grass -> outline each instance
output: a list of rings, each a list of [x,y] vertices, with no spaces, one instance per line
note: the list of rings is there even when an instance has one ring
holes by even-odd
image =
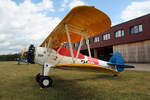
[[[53,78],[54,85],[52,88],[44,89],[40,89],[39,84],[35,81],[35,77],[37,73],[39,73],[41,68],[40,65],[35,64],[33,65],[29,65],[25,64],[17,65],[17,62],[0,62],[0,100],[150,100],[150,72],[138,71],[126,71],[120,74],[119,77],[112,77],[112,75],[89,71],[89,70],[85,71],[82,69],[51,69],[50,73],[52,80]]]

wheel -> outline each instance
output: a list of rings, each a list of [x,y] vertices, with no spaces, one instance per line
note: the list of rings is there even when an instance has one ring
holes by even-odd
[[[39,82],[41,76],[40,73],[36,75],[36,81]]]
[[[45,88],[52,87],[52,79],[48,76],[41,76],[39,82],[40,87]]]

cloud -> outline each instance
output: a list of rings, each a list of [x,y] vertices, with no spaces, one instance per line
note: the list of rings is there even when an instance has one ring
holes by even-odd
[[[150,13],[150,0],[145,0],[147,1],[133,2],[131,4],[126,7],[124,11],[122,11],[121,19],[124,21],[130,20],[138,17],[146,14]]]
[[[0,34],[0,42],[5,41],[5,39],[12,37],[11,36],[11,34],[7,35],[8,34]]]
[[[79,0],[73,0],[69,5],[70,8],[72,8],[76,6],[82,5],[86,5],[85,4],[83,1]]]
[[[1,48],[2,46],[6,47],[10,45],[10,42],[6,42],[8,41],[1,43],[0,44]]]
[[[14,53],[17,52],[22,49],[26,46],[30,45],[32,43],[36,45],[37,46],[39,46],[41,43],[47,36],[55,27],[60,21],[61,20],[57,17],[54,17],[46,16],[45,12],[47,13],[54,12],[53,6],[53,2],[50,0],[43,0],[42,2],[34,4],[30,0],[26,0],[18,5],[13,1],[9,0],[0,0],[0,54]]]
[[[42,2],[37,5],[39,9],[44,10],[50,11],[54,11],[53,6],[53,2],[50,0],[43,0],[43,2]]]
[[[116,25],[120,22],[112,22],[111,25],[111,27]]]
[[[61,6],[60,11],[64,11],[65,9],[69,7],[69,9],[71,9],[76,6],[82,5],[86,5],[85,4],[82,0],[63,0],[63,2]]]
[[[67,2],[68,4],[69,0],[63,0],[63,2],[61,6],[60,11],[64,11],[66,9],[67,5]]]

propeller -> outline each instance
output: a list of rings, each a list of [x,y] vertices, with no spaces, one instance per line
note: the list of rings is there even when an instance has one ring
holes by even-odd
[[[27,62],[32,64],[36,63],[34,61],[35,53],[34,55],[35,51],[35,48],[33,44],[32,43],[29,47],[27,54]]]

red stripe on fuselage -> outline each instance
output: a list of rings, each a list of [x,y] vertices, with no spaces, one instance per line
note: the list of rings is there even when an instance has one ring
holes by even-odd
[[[91,57],[91,62],[92,62],[97,65],[99,64],[98,61],[98,59],[92,58]],[[88,58],[88,62],[90,62],[90,57],[86,57]]]
[[[62,47],[59,51],[58,53],[61,55],[71,57],[71,54],[69,49],[67,48]],[[80,59],[84,59],[84,54],[83,56],[80,52],[78,58]],[[77,50],[73,50],[74,57],[76,57],[77,53]],[[55,49],[53,49],[57,51],[59,49],[57,48]]]

